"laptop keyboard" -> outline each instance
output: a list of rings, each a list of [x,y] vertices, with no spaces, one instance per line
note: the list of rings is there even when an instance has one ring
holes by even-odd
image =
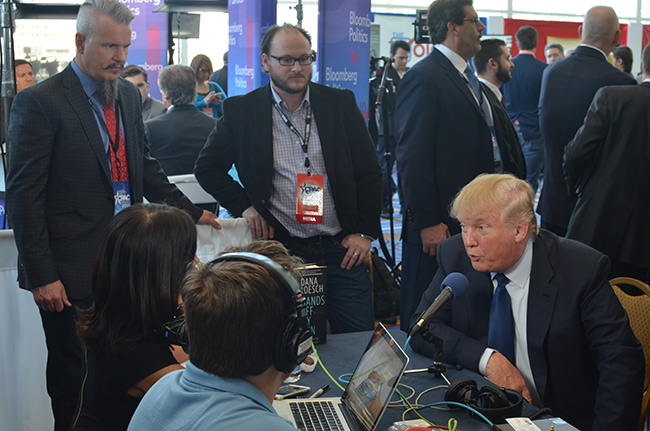
[[[334,407],[332,401],[314,401],[312,402],[290,402],[289,405],[295,421],[297,428],[302,431],[344,431],[343,426],[335,413]]]

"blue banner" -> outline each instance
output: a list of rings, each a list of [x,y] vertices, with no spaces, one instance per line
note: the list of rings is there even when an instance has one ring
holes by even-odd
[[[319,28],[317,62],[319,82],[329,86],[352,90],[355,94],[357,101],[366,121],[368,120],[368,109],[370,66],[370,29],[371,25],[370,0],[330,0],[319,2]]]
[[[228,0],[229,27],[228,74],[228,80],[229,96],[245,94],[256,88],[265,85],[269,80],[268,75],[262,72],[261,55],[261,41],[268,28],[275,24],[277,19],[277,0]]]
[[[127,64],[133,64],[142,67],[147,73],[150,86],[149,94],[156,99],[161,100],[162,98],[157,82],[158,76],[163,67],[167,65],[168,33],[168,13],[154,13],[153,10],[162,4],[163,0],[119,0],[124,4],[134,13],[135,17],[131,24],[132,30],[132,40],[127,59]]]

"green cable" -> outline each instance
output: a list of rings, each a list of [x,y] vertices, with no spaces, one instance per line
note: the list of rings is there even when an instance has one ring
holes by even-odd
[[[450,418],[448,422],[448,430],[451,431],[456,431],[457,425],[457,420],[454,418]]]
[[[408,406],[409,408],[413,409],[412,412],[414,412],[419,418],[423,420],[430,425],[434,426],[433,422],[430,421],[423,417],[410,403],[407,398],[403,396],[399,390],[394,391],[397,393]]]
[[[314,343],[312,341],[312,349],[317,361],[320,365],[329,378],[333,381],[335,385],[339,387],[341,390],[345,392],[345,388],[338,383],[326,368],[322,362],[319,356],[315,347]]]

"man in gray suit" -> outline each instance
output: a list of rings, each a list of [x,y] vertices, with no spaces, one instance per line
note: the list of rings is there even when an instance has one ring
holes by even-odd
[[[647,180],[647,170],[650,163],[650,128],[650,43],[643,52],[644,81],[638,86],[607,86],[597,92],[588,111],[583,125],[565,149],[564,158],[564,170],[569,193],[576,195],[577,201],[569,220],[567,237],[580,241],[595,248],[610,257],[612,261],[612,269],[609,277],[628,276],[646,281],[650,267],[650,226],[647,221],[650,210],[650,184]]]
[[[115,0],[88,0],[80,7],[75,38],[76,54],[73,62],[61,73],[18,94],[13,103],[9,130],[10,156],[7,184],[7,205],[14,230],[19,256],[19,283],[22,288],[31,291],[40,310],[48,348],[47,385],[54,412],[56,430],[68,430],[78,397],[82,363],[82,351],[75,335],[74,321],[76,314],[73,305],[85,308],[92,304],[90,274],[95,247],[103,229],[119,209],[132,203],[140,203],[145,195],[150,202],[166,202],[184,209],[198,222],[219,227],[215,215],[196,207],[174,186],[169,184],[157,161],[149,156],[141,115],[141,98],[135,86],[120,77],[131,40],[131,22],[134,16],[126,6]]]

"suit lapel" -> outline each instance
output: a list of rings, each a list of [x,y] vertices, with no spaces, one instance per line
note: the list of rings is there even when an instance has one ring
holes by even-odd
[[[273,166],[274,162],[273,151],[273,129],[272,110],[274,109],[272,105],[272,95],[270,87],[270,82],[260,92],[260,97],[256,104],[252,107],[251,130],[255,131],[252,135],[256,137],[244,147],[244,151],[250,151],[254,154],[258,155],[261,162],[258,167],[262,170],[262,178],[264,178],[265,189],[267,190],[266,197],[270,197],[271,191],[271,183],[273,176]]]
[[[107,156],[97,123],[88,98],[82,87],[80,82],[70,64],[63,72],[63,78],[64,93],[66,98],[77,115],[82,128],[86,136],[91,147],[95,153],[101,166],[106,178],[110,186],[111,178]]]
[[[310,101],[314,114],[314,120],[317,124],[322,153],[327,172],[335,172],[331,164],[336,162],[336,158],[340,156],[337,150],[340,139],[337,139],[337,134],[341,129],[341,123],[335,123],[333,113],[337,111],[333,100],[329,97],[316,85],[310,85]]]
[[[444,70],[450,80],[458,89],[470,103],[482,118],[482,112],[474,96],[470,90],[467,83],[464,78],[460,76],[459,72],[447,57],[439,51],[434,49],[437,57],[437,61]]]
[[[527,324],[527,340],[530,363],[537,391],[541,401],[544,402],[545,393],[548,376],[548,367],[544,353],[544,345],[555,307],[558,286],[552,282],[555,272],[551,263],[553,251],[552,239],[542,231],[533,244],[533,258],[529,289]]]

